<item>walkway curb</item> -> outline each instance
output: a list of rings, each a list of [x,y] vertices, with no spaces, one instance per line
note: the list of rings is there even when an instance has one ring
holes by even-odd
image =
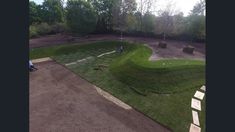
[[[32,63],[38,63],[47,61],[51,61],[53,60],[49,57],[44,57],[46,58],[41,58],[32,60]]]

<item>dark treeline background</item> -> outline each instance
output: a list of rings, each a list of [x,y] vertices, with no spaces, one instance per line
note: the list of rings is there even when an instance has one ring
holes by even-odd
[[[205,41],[205,0],[201,0],[196,3],[188,16],[184,16],[182,12],[176,12],[170,2],[164,10],[158,10],[156,15],[149,9],[158,8],[153,5],[154,0],[142,0],[137,4],[136,0],[68,0],[65,4],[63,0],[44,0],[44,1],[40,6],[31,0],[29,4],[30,38],[51,34],[62,33],[71,33],[79,35],[107,33],[122,33],[125,35],[153,37],[163,38],[164,35],[166,39],[175,39],[193,41]]]

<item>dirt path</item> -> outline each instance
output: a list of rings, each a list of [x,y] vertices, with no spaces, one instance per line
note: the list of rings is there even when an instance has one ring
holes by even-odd
[[[158,48],[157,45],[160,40],[159,39],[142,37],[128,37],[124,36],[123,40],[133,42],[139,42],[146,43],[153,51],[153,53],[149,60],[156,60],[166,58],[173,58],[177,59],[179,58],[190,59],[194,59],[205,60],[205,44],[203,43],[195,43],[191,44],[195,49],[194,54],[191,55],[186,53],[183,53],[182,50],[185,45],[188,45],[188,43],[183,41],[167,40],[167,48],[165,49]],[[112,40],[120,40],[120,36],[114,35],[90,35],[89,38],[76,38],[73,42],[73,43],[67,41],[67,39],[71,36],[58,34],[59,35],[52,35],[34,39],[31,39],[29,45],[30,48],[43,47],[56,45],[63,44],[68,43],[66,44],[81,43],[88,43],[97,41]]]
[[[111,40],[117,40],[119,39],[118,36],[110,35],[90,35],[90,37],[88,38],[82,37],[84,38],[78,37],[74,37],[74,41],[69,41],[69,37],[70,39],[72,36],[60,34],[56,34],[58,35],[50,35],[37,38],[31,39],[29,41],[29,47],[31,48],[44,47],[57,45],[64,44],[82,43],[87,43],[96,41]]]
[[[40,70],[30,73],[30,132],[101,132],[170,132],[167,129],[140,113],[132,109],[128,110],[122,108],[98,94],[93,85],[89,83],[62,66],[53,61],[46,62],[42,62],[35,65]]]

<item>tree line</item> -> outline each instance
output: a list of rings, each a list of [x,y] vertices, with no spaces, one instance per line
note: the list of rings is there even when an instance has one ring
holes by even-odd
[[[137,4],[136,0],[67,0],[66,4],[63,0],[46,0],[40,5],[39,5],[32,1],[29,2],[29,13],[30,33],[30,37],[36,37],[41,35],[58,33],[63,32],[68,32],[81,35],[85,35],[91,33],[121,33],[129,35],[150,36],[163,37],[175,39],[194,40],[198,40],[205,41],[205,1],[201,0],[197,3],[196,3],[188,16],[184,16],[182,12],[175,12],[172,6],[167,6],[167,8],[163,10],[157,10],[158,15],[149,9],[156,8],[153,3],[157,1],[153,0],[142,0]]]

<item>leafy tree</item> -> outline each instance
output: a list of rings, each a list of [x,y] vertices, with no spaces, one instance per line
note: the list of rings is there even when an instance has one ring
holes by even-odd
[[[140,0],[139,3],[138,13],[139,11],[141,15],[140,16],[140,28],[142,32],[143,28],[143,17],[145,13],[150,12],[150,10],[157,10],[152,8],[156,8],[153,6],[156,4],[157,0]]]
[[[163,34],[163,38],[165,41],[165,34],[169,34],[168,35],[172,32],[173,28],[173,18],[170,13],[171,12],[165,11],[164,12],[163,11],[158,19],[158,23],[156,24],[159,24],[160,28],[160,30]]]
[[[67,8],[66,6],[67,13],[66,17],[67,23],[70,28],[72,32],[78,33],[82,35],[93,32],[95,28],[97,20],[96,14],[94,10],[90,4],[90,3],[87,2],[83,0],[68,0],[67,3]]]
[[[190,16],[188,18],[189,27],[188,28],[190,34],[192,38],[192,40],[195,39],[205,39],[205,18],[204,14],[205,8],[205,0],[200,0],[199,2],[195,4],[195,5],[191,11]]]
[[[41,15],[43,15],[43,21],[51,24],[58,22],[62,22],[64,20],[64,16],[63,1],[61,0],[44,0],[44,1],[41,7]]]
[[[133,15],[137,8],[137,4],[135,0],[123,0],[120,6],[121,6],[120,11],[120,26],[122,30],[127,29],[128,29],[128,25],[130,26],[130,22],[129,25],[128,22],[134,21],[134,19]]]
[[[137,4],[135,0],[123,0],[122,7],[123,5],[122,10],[123,14],[132,14],[136,11],[137,7]]]
[[[126,18],[126,24],[127,22],[126,29],[129,31],[137,31],[139,24],[137,19],[135,15],[133,14],[128,14]]]
[[[112,22],[114,23],[113,28],[114,26],[114,29],[121,31],[133,29],[133,25],[131,25],[131,21],[132,22],[136,21],[136,18],[134,18],[134,14],[136,10],[137,6],[137,2],[136,4],[135,0],[116,0],[115,2],[115,6],[114,6],[112,14],[113,14],[113,17]],[[129,27],[130,26],[132,27]]]
[[[111,30],[112,30],[113,25],[112,20],[112,10],[115,5],[115,0],[88,0],[88,2],[90,2],[94,9],[98,17],[97,25],[96,27],[96,31],[101,32],[105,32]]]
[[[177,14],[171,17],[173,17],[173,29],[171,34],[174,35],[180,35],[184,33],[185,31],[185,19],[183,15],[183,12],[181,12]]]
[[[191,15],[190,17],[189,15],[188,22],[188,34],[192,35],[191,36],[191,41],[192,41],[196,39],[205,39],[205,16],[201,15]]]
[[[115,0],[114,3],[114,7],[112,9],[112,21],[111,19],[112,25],[112,29],[115,30],[119,30],[120,26],[120,21],[121,23],[120,19],[121,9],[122,0]]]
[[[142,25],[142,16],[141,12],[138,11],[134,13],[135,19],[137,22],[136,21],[137,26],[136,24],[136,29],[134,30],[139,31],[143,31],[143,28],[141,27]]]
[[[197,3],[196,4],[193,8],[193,10],[191,10],[191,15],[204,15],[205,7],[205,0],[201,0]]]
[[[154,24],[155,20],[155,16],[149,12],[148,13],[147,11],[143,17],[143,31],[146,32],[153,32],[154,30],[155,25]]]
[[[39,11],[40,13],[40,9],[39,4],[38,6],[35,2],[31,1],[29,3],[29,22],[31,26],[33,23],[37,23],[42,21],[42,18],[40,16]]]
[[[112,30],[113,27],[116,26],[120,29],[118,30],[122,29],[127,28],[127,21],[131,20],[130,14],[133,14],[137,7],[137,2],[136,4],[135,0],[87,0],[91,3],[95,10],[98,16],[98,18],[96,30],[99,31],[106,32],[104,31]]]

